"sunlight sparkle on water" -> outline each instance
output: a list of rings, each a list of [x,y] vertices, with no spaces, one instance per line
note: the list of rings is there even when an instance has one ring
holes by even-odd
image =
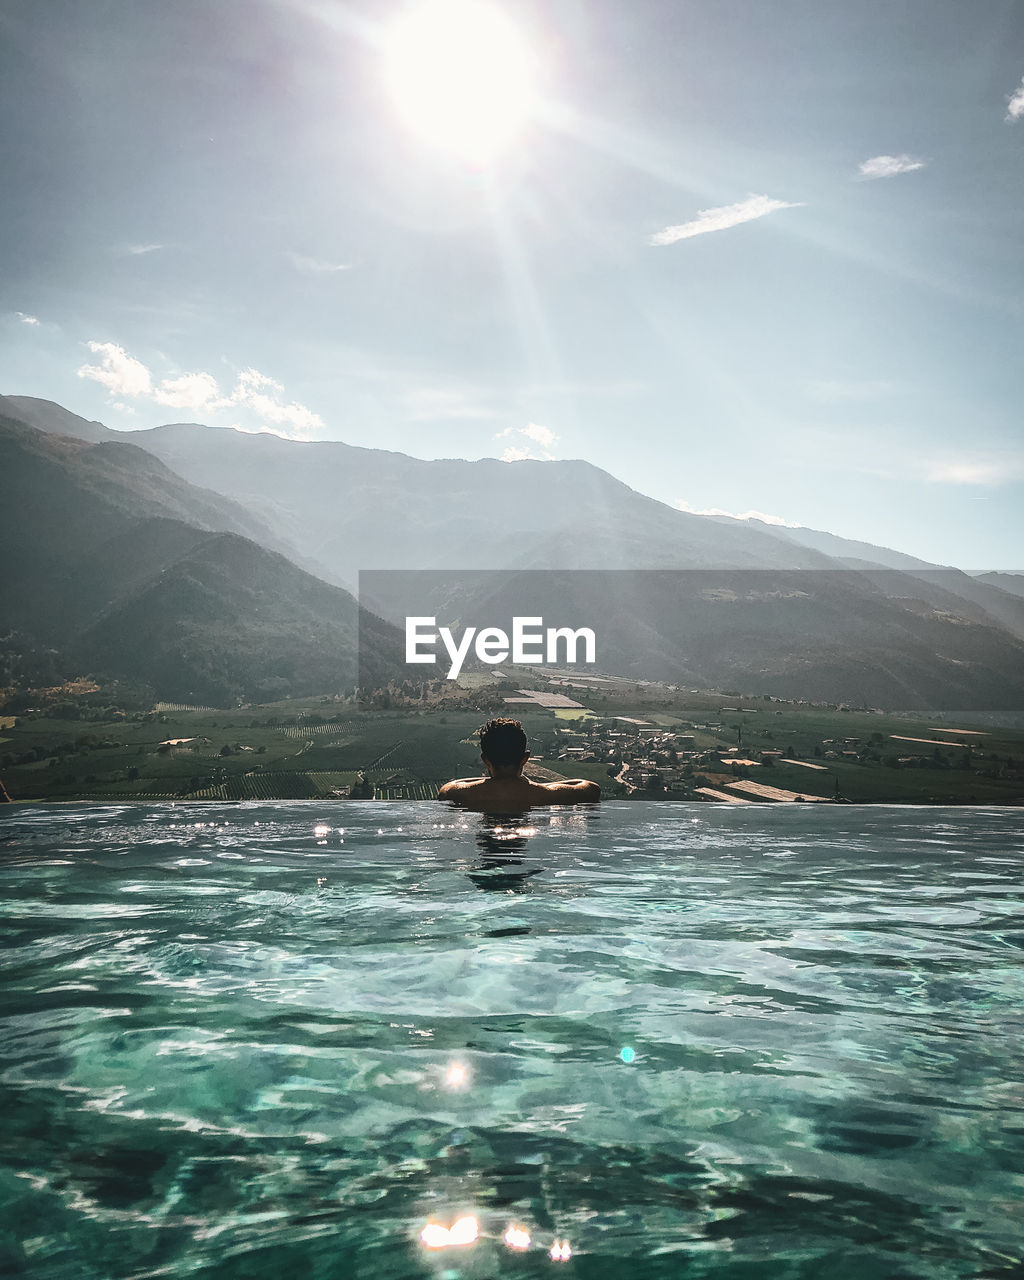
[[[507,1229],[503,1237],[505,1245],[512,1249],[525,1250],[530,1246],[531,1238],[529,1231],[525,1228],[512,1223]]]
[[[469,1083],[469,1072],[467,1067],[459,1062],[451,1062],[448,1067],[445,1076],[445,1083],[448,1088],[461,1089]]]
[[[477,1219],[470,1214],[456,1220],[449,1229],[438,1223],[428,1223],[423,1229],[420,1235],[420,1241],[428,1248],[435,1249],[472,1244],[479,1236],[479,1225]]]

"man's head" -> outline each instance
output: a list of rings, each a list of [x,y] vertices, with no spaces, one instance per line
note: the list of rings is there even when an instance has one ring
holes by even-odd
[[[519,721],[507,718],[498,718],[490,720],[480,731],[480,741],[481,755],[495,776],[517,775],[528,756],[526,735]]]

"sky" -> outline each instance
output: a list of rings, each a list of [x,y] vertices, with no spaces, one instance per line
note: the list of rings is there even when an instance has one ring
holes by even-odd
[[[122,431],[185,420],[407,452],[418,457],[584,458],[646,494],[686,510],[720,512],[831,531],[965,569],[1024,571],[1024,5],[1018,0],[442,0],[177,0],[173,5],[124,0],[0,0],[0,394],[40,396]]]

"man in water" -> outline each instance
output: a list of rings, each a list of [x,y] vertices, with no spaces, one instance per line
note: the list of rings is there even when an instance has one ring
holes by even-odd
[[[541,783],[523,776],[523,768],[530,757],[525,733],[519,721],[501,718],[489,721],[480,732],[481,757],[488,776],[481,778],[453,780],[441,787],[439,797],[473,810],[495,813],[516,813],[535,806],[599,801],[601,793],[597,783],[577,778]]]

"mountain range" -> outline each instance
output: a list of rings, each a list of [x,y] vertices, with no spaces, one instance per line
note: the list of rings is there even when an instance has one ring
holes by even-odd
[[[684,570],[665,605],[665,579],[631,573],[595,596],[591,575],[568,575],[560,595],[598,613],[607,637],[600,664],[621,674],[879,705],[963,709],[1024,706],[1024,575],[971,575],[827,533],[682,512],[639,493],[586,461],[427,460],[335,442],[301,442],[190,423],[119,433],[43,399],[0,396],[0,457],[7,482],[0,523],[8,556],[0,613],[8,651],[55,649],[66,666],[139,679],[167,699],[223,702],[343,687],[355,683],[355,635],[360,627],[371,670],[383,677],[401,660],[396,600],[374,602],[388,622],[358,606],[351,593],[362,570],[451,570],[432,598],[441,621],[480,616],[487,607],[517,607],[502,576],[485,582],[468,570]],[[735,572],[750,574],[737,596]]]

